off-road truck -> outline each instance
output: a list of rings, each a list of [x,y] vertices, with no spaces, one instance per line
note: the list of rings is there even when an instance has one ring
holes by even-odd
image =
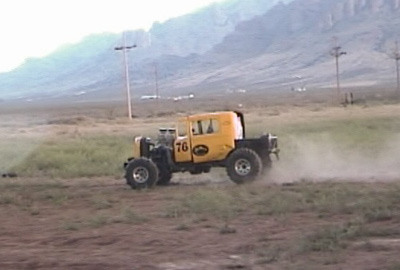
[[[263,171],[270,168],[272,161],[270,155],[275,154],[278,158],[278,142],[277,137],[268,133],[258,138],[246,138],[246,133],[243,113],[234,111],[226,111],[193,115],[185,117],[179,120],[175,128],[160,128],[158,137],[156,141],[146,137],[135,137],[133,145],[133,155],[124,164],[126,182],[134,189],[147,188],[157,185],[168,185],[174,172],[188,172],[194,174],[209,173],[212,167],[225,167],[228,175],[233,182],[240,184],[252,181],[258,178]]]

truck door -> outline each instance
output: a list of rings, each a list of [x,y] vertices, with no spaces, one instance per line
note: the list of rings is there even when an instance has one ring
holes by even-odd
[[[225,136],[222,132],[221,128],[221,124],[218,118],[209,117],[211,118],[195,120],[191,122],[191,143],[193,159],[193,163],[197,163],[221,160],[225,158],[230,149],[227,148],[225,141]]]
[[[179,121],[176,130],[177,128],[177,136],[175,141],[174,142],[174,152],[175,162],[192,162],[191,143],[188,135],[189,133],[189,129],[190,129],[188,120],[186,118],[180,121]]]

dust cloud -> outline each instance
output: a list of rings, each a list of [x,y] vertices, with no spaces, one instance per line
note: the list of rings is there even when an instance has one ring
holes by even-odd
[[[345,147],[338,142],[334,140],[327,134],[322,134],[316,138],[294,137],[289,139],[288,144],[290,147],[287,154],[282,148],[281,160],[274,163],[272,168],[268,175],[264,177],[266,181],[278,183],[287,183],[299,181],[308,181],[312,182],[323,181],[356,181],[375,182],[400,180],[400,136],[389,138],[383,138],[380,147],[375,151],[367,147],[360,149],[360,147]]]

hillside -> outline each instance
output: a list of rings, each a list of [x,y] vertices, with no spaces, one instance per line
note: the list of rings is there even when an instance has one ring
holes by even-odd
[[[329,53],[334,44],[334,37],[348,54],[340,59],[342,78],[345,86],[366,85],[393,82],[395,63],[388,56],[393,48],[395,40],[399,38],[397,32],[400,26],[400,0],[312,0],[274,1],[263,0],[241,1],[237,0],[212,5],[194,13],[170,20],[164,23],[155,23],[149,31],[131,31],[127,40],[138,43],[138,48],[130,52],[130,73],[135,95],[154,93],[154,69],[157,65],[159,82],[163,95],[172,95],[194,91],[199,94],[209,92],[224,92],[229,89],[244,88],[249,90],[280,89],[302,86],[314,86],[327,87],[333,85],[335,73],[334,60]],[[120,34],[102,34],[88,37],[79,44],[67,46],[43,59],[32,59],[13,72],[0,74],[0,97],[41,93],[51,95],[79,95],[84,92],[95,92],[91,97],[89,93],[78,98],[108,98],[115,95],[116,90],[122,89],[122,56],[113,51],[113,47],[120,44]]]
[[[276,6],[267,13],[252,20],[239,24],[234,32],[226,37],[223,42],[219,44],[206,54],[198,58],[198,63],[195,70],[191,69],[181,76],[176,78],[173,85],[183,86],[200,85],[207,85],[211,88],[244,87],[251,89],[263,89],[271,87],[289,88],[290,86],[311,85],[328,86],[334,82],[335,71],[334,60],[329,53],[334,44],[334,37],[348,54],[340,59],[341,69],[341,77],[348,85],[357,83],[362,84],[383,83],[393,79],[395,66],[389,55],[393,49],[400,23],[400,1],[396,0],[369,1],[365,0],[298,0],[288,5],[281,4]]]
[[[170,76],[171,66],[173,71],[180,68],[180,57],[185,57],[191,54],[202,54],[224,39],[226,35],[232,32],[238,23],[264,13],[279,0],[252,0],[246,1],[232,0],[208,6],[191,14],[171,19],[163,23],[155,23],[148,32],[141,30],[129,31],[128,36],[128,42],[137,44],[138,48],[130,53],[132,80],[137,84],[142,84],[150,80],[154,81],[153,70],[155,61],[160,62],[160,79]],[[17,69],[11,72],[0,74],[0,97],[12,97],[48,94],[52,96],[59,94],[78,94],[84,91],[113,90],[121,86],[122,68],[122,56],[112,49],[121,44],[121,34],[104,33],[89,36],[77,44],[66,45],[48,56],[40,59],[29,59]]]

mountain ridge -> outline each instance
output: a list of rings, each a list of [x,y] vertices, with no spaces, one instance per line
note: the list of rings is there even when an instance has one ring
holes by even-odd
[[[338,37],[337,43],[349,54],[341,58],[341,74],[344,79],[369,80],[387,80],[391,77],[394,66],[387,55],[393,45],[396,38],[396,30],[400,24],[400,0],[383,0],[379,2],[364,0],[347,0],[329,1],[313,0],[314,5],[310,5],[310,1],[299,0],[287,5],[280,5],[265,14],[247,22],[243,22],[237,26],[236,31],[226,37],[223,43],[217,45],[213,50],[203,57],[211,59],[217,64],[204,72],[197,70],[196,75],[206,81],[220,81],[229,79],[233,81],[243,78],[239,87],[252,87],[247,81],[263,82],[262,87],[266,88],[297,83],[306,84],[320,84],[326,80],[334,81],[335,72],[333,57],[329,56],[330,49],[334,46],[333,37]],[[245,56],[230,64],[232,68],[228,70],[224,67],[228,65],[229,57],[221,57],[221,51],[228,56]],[[291,82],[288,78],[297,73],[304,73],[302,77],[308,77],[299,82]],[[237,72],[243,66],[251,67],[247,71]],[[183,85],[186,78],[180,78]],[[201,74],[210,73],[208,77]],[[190,79],[190,74],[184,74]],[[201,80],[194,83],[200,84]]]
[[[313,85],[325,87],[333,83],[335,74],[333,57],[329,55],[330,49],[334,46],[333,37],[337,37],[337,41],[349,54],[341,58],[341,76],[345,82],[357,82],[380,83],[389,81],[392,77],[393,66],[388,56],[400,26],[400,0],[310,0],[274,1],[275,5],[264,12],[258,11],[249,15],[251,9],[265,4],[267,0],[246,0],[248,11],[244,11],[243,2],[237,1],[227,2],[225,6],[213,5],[199,13],[188,15],[167,21],[164,25],[155,23],[149,32],[137,31],[129,33],[131,42],[134,35],[140,48],[130,51],[130,63],[131,79],[137,94],[152,93],[154,86],[154,70],[157,65],[159,82],[165,94],[172,95],[179,92],[196,91],[200,93],[215,92],[222,92],[230,88],[244,88],[258,90],[273,88],[287,89],[299,85]],[[98,91],[107,96],[117,88],[122,88],[122,59],[111,48],[120,42],[118,36],[110,34],[107,39],[100,39],[102,44],[96,52],[96,36],[87,39],[70,50],[83,53],[85,57],[77,57],[78,53],[65,53],[65,61],[58,61],[50,57],[39,61],[50,61],[47,66],[50,72],[54,66],[53,60],[60,65],[70,60],[63,73],[57,70],[47,79],[33,80],[29,82],[30,90],[52,93],[52,88],[58,88],[56,92],[75,93],[83,91]],[[191,26],[201,19],[206,19],[204,29],[214,29],[213,39],[205,40],[200,26],[193,31]],[[0,75],[0,94],[4,89],[4,77],[20,80],[23,68],[12,74]],[[228,25],[234,30],[217,32]],[[27,73],[34,68],[25,66]],[[301,79],[295,79],[295,74],[300,74]],[[245,20],[239,16],[251,16]],[[243,13],[237,13],[237,9],[242,9]],[[196,45],[196,40],[204,43]]]
[[[69,89],[86,90],[92,86],[102,83],[115,87],[121,87],[121,58],[112,48],[121,44],[121,35],[108,33],[88,36],[79,43],[61,48],[48,56],[40,59],[28,59],[23,65],[11,72],[0,74],[0,96],[15,96],[39,92],[47,93],[68,91]],[[234,0],[228,2],[216,3],[198,10],[197,12],[170,19],[163,23],[154,23],[149,31],[139,30],[129,31],[127,35],[129,43],[135,43],[139,46],[130,53],[131,68],[133,69],[142,62],[147,63],[153,63],[158,57],[184,57],[194,54],[201,54],[208,50],[221,41],[226,34],[232,31],[238,22],[261,14],[280,0],[252,0],[246,1]],[[137,72],[132,74],[132,79],[140,82],[141,78],[148,76],[150,72],[146,69],[146,72]],[[197,25],[194,32],[191,25]],[[159,72],[161,76],[165,76],[163,72]]]

